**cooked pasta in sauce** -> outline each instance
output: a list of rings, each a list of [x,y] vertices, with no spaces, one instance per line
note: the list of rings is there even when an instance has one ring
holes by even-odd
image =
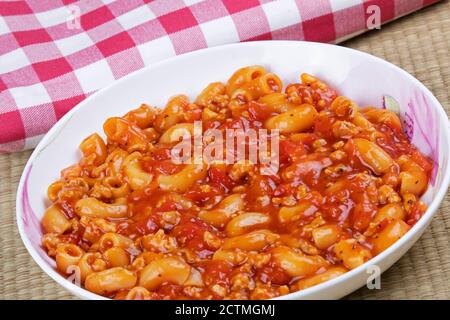
[[[62,170],[60,179],[49,186],[48,197],[52,203],[42,218],[43,237],[42,244],[50,257],[54,258],[59,272],[69,276],[76,269],[83,287],[92,292],[115,299],[266,299],[298,291],[337,277],[361,265],[396,242],[421,218],[427,208],[419,199],[427,188],[432,162],[411,145],[403,133],[400,119],[392,111],[360,106],[348,98],[341,96],[324,82],[308,74],[302,74],[299,82],[284,87],[279,77],[260,66],[249,66],[236,71],[226,83],[216,82],[206,87],[194,101],[183,95],[172,97],[163,109],[143,105],[121,117],[108,118],[104,124],[105,139],[95,132],[80,144],[81,156],[80,162]],[[171,151],[183,133],[192,133],[194,121],[201,121],[202,129],[265,129],[279,132],[279,170],[270,174],[261,174],[259,164],[251,162],[228,164],[223,162],[178,164],[171,159]]]

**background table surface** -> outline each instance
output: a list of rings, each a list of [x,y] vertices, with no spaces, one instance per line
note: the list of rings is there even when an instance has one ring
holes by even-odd
[[[426,85],[435,95],[449,114],[450,110],[450,2],[444,1],[384,26],[379,30],[375,30],[343,43],[343,45],[373,54],[399,66],[412,74]],[[438,212],[430,225],[421,238],[406,255],[381,276],[381,290],[370,290],[365,287],[349,295],[347,299],[450,299],[450,193],[448,192]],[[76,298],[47,276],[35,263],[27,252],[18,233],[15,216],[15,196],[20,176],[31,151],[26,151],[20,153],[0,155],[0,299],[74,299]]]

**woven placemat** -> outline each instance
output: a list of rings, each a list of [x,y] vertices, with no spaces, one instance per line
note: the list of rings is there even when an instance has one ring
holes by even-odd
[[[382,27],[380,31],[373,31],[346,42],[343,45],[368,52],[385,59],[401,67],[414,75],[432,91],[450,114],[450,98],[448,89],[450,85],[450,62],[448,54],[450,50],[450,2],[444,1]],[[450,299],[450,192],[446,197],[433,221],[422,237],[405,256],[381,276],[381,290],[361,289],[348,296],[349,299]],[[18,234],[15,217],[15,198],[18,182],[24,166],[31,152],[25,152],[0,156],[0,299],[75,299],[72,295],[49,278],[34,262],[25,249]]]

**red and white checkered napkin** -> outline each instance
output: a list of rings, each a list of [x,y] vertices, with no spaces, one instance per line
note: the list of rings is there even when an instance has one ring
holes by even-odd
[[[28,0],[24,1],[0,0],[0,152],[10,152],[34,147],[42,136],[68,111],[90,94],[129,73],[167,57],[202,48],[235,42],[253,40],[282,39],[336,42],[367,30],[367,18],[374,12],[372,5],[379,5],[382,23],[421,8],[439,0],[256,0],[116,0],[78,0]]]

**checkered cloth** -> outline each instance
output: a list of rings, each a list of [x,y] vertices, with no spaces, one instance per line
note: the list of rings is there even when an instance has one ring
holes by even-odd
[[[373,4],[380,8],[382,23],[419,9],[438,0],[239,0],[125,0],[86,0],[82,1],[64,0],[30,0],[22,1],[0,0],[0,152],[17,151],[34,147],[45,133],[68,111],[92,93],[129,73],[168,57],[207,47],[242,41],[275,39],[304,40],[327,42],[338,42],[367,30],[367,22],[373,11]]]

